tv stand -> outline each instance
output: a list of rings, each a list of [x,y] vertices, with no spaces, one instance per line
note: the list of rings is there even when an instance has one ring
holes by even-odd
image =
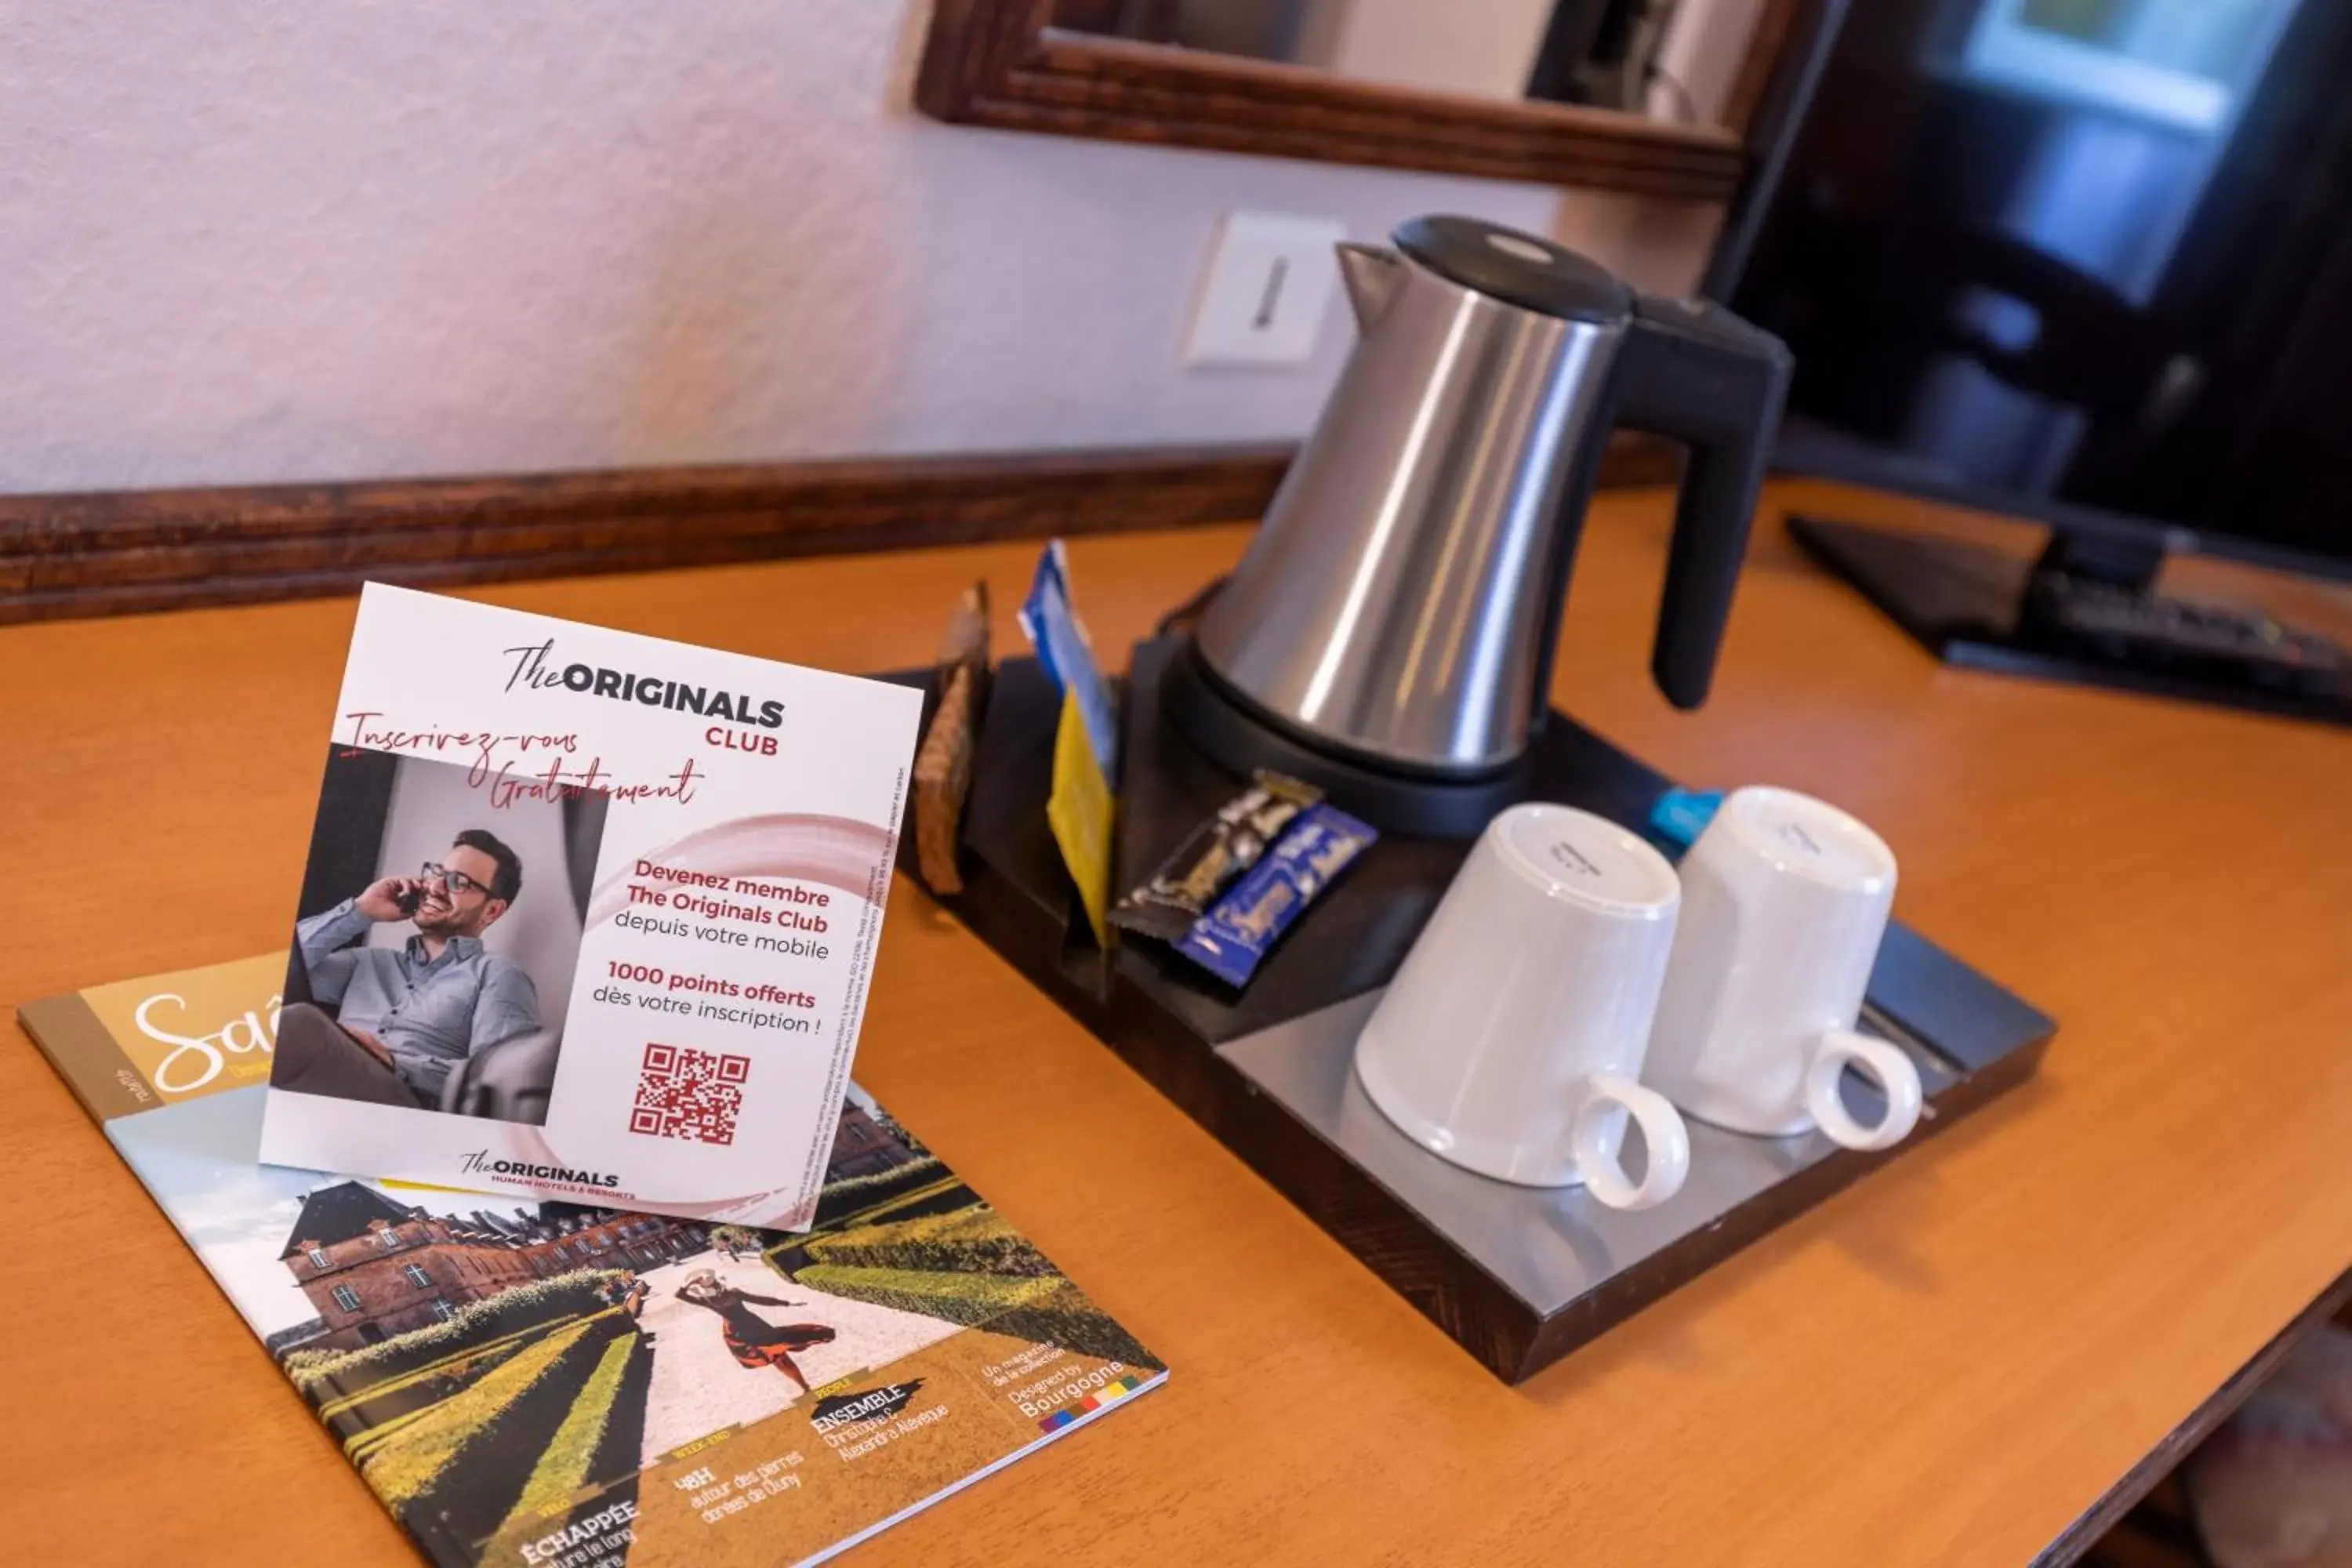
[[[2162,558],[2134,551],[2130,559],[2061,532],[2035,563],[1968,542],[1811,517],[1790,516],[1789,531],[1811,557],[1856,588],[1938,658],[1953,665],[2204,702],[2312,721],[2352,725],[2352,657],[2325,637],[2280,625],[2258,613],[2159,595],[2150,588]]]

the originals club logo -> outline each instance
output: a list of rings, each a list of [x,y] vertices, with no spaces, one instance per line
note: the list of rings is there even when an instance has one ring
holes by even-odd
[[[543,643],[502,649],[511,664],[504,689],[559,688],[568,691],[691,713],[773,731],[783,724],[784,703],[665,679],[573,662],[558,664],[552,638]]]
[[[461,1160],[460,1174],[488,1174],[544,1182],[556,1182],[574,1185],[616,1188],[620,1185],[620,1176],[547,1164],[536,1164],[505,1159],[492,1159],[487,1149],[466,1153]]]

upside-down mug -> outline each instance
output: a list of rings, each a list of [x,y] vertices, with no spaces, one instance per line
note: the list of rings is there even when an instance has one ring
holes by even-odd
[[[1604,819],[1564,805],[1533,804],[1504,811],[1484,830],[1357,1042],[1356,1072],[1370,1099],[1394,1125],[1433,1154],[1486,1175],[1532,1187],[1584,1184],[1600,1202],[1615,1208],[1647,1208],[1674,1196],[1688,1175],[1688,1131],[1666,1098],[1638,1082],[1675,932],[1680,889],[1673,867],[1644,840]],[[1638,1182],[1627,1174],[1621,1151],[1628,1118],[1641,1128],[1647,1163]]]
[[[1916,1066],[1897,1047],[1854,1031],[1865,987],[1888,922],[1896,880],[1895,858],[1874,832],[1836,806],[1789,790],[1748,786],[1729,795],[1681,862],[1682,909],[1646,1060],[1647,1080],[1691,1117],[1737,1131],[1777,1137],[1819,1129],[1841,1145],[1859,1149],[1885,1149],[1911,1132],[1920,1114],[1923,1089]],[[1850,1066],[1876,1082],[1887,1109],[1877,1123],[1865,1125],[1849,1111],[1839,1093],[1839,1079]]]

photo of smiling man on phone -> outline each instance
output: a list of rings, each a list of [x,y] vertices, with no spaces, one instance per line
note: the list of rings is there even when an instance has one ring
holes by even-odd
[[[280,1016],[271,1081],[278,1089],[408,1108],[437,1109],[450,1075],[478,1052],[542,1027],[537,986],[521,966],[485,948],[481,935],[512,908],[522,890],[523,867],[514,850],[486,829],[469,828],[457,834],[447,850],[410,875],[382,876],[355,896],[298,922],[295,948],[312,1001],[287,1006]],[[374,925],[412,922],[415,931],[398,946],[360,945]]]

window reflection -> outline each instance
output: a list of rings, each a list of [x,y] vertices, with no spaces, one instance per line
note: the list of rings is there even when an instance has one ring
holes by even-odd
[[[2207,135],[2221,133],[2269,60],[2297,0],[1983,0],[1958,61],[1961,73],[1977,80],[2056,100],[2098,107]]]

